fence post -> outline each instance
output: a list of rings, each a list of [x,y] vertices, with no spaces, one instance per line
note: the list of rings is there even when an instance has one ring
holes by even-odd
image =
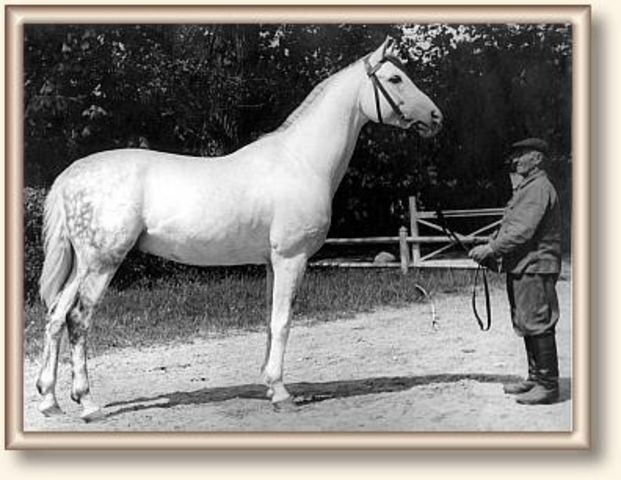
[[[407,274],[410,262],[410,257],[409,250],[407,242],[407,238],[408,232],[406,227],[402,226],[399,230],[400,257],[401,266],[401,270],[403,274]]]
[[[419,237],[418,222],[417,224],[418,215],[416,201],[416,196],[410,196],[409,199],[410,221],[410,235],[413,237]],[[412,261],[414,265],[418,264],[421,257],[420,250],[420,246],[418,242],[414,241],[412,244]]]

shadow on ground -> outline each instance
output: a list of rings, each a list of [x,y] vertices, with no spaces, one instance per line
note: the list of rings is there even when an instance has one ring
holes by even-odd
[[[432,384],[453,383],[465,380],[471,380],[483,383],[497,383],[501,384],[519,381],[518,377],[510,375],[468,374],[442,374],[437,375],[398,377],[378,377],[344,381],[321,382],[323,383],[302,382],[287,385],[288,389],[294,397],[297,405],[312,404],[327,400],[365,395],[405,391],[414,387]],[[238,386],[207,388],[191,391],[180,391],[149,397],[140,397],[133,399],[108,403],[105,407],[108,411],[106,417],[118,416],[125,413],[160,408],[169,408],[185,405],[199,405],[237,399],[266,400],[266,386],[259,384],[247,384]],[[563,377],[560,381],[560,396],[558,403],[571,399],[571,380]]]

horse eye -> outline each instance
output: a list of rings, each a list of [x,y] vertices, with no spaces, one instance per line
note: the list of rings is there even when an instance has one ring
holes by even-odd
[[[394,84],[398,84],[402,82],[402,78],[398,75],[395,75],[389,78],[389,82]]]

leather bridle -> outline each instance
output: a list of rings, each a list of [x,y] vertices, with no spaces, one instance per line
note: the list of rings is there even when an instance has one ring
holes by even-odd
[[[391,55],[386,55],[385,50],[377,64],[373,65],[369,62],[370,55],[364,58],[364,62],[367,75],[372,81],[374,89],[376,109],[379,123],[384,124],[383,120],[380,102],[380,92],[389,104],[396,115],[404,122],[408,122],[409,120],[404,114],[377,76],[377,73],[386,62],[392,63],[406,75],[406,77],[410,78],[404,67],[402,62],[396,57]]]

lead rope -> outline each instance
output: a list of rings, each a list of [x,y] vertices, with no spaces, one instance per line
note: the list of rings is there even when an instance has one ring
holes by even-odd
[[[492,315],[488,281],[487,276],[487,268],[479,264],[474,274],[472,295],[471,299],[472,309],[476,320],[481,331],[486,331],[490,330],[492,323]],[[468,250],[455,233],[449,228],[445,218],[439,205],[436,207],[436,215],[444,232],[451,242],[468,253]],[[478,279],[479,275],[482,275],[485,297],[486,317],[485,321],[480,317],[477,307],[477,300],[476,302]]]
[[[472,297],[472,309],[480,329],[483,331],[487,331],[491,328],[492,320],[491,306],[488,281],[487,276],[487,268],[478,265],[474,277]],[[478,313],[476,302],[477,282],[480,272],[482,272],[482,276],[485,296],[486,318],[486,323],[483,323],[483,321]]]

